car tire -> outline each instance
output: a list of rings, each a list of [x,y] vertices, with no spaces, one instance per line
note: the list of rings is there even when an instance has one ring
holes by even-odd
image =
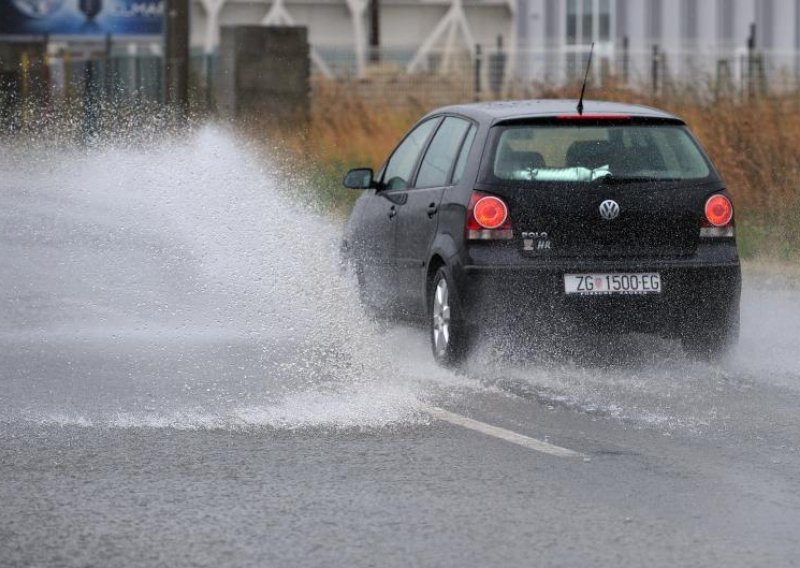
[[[445,267],[440,267],[429,284],[428,305],[429,335],[434,359],[439,365],[450,368],[457,367],[464,362],[469,350],[469,338],[468,327],[463,320],[456,288]]]
[[[680,339],[684,352],[693,359],[712,363],[717,362],[729,354],[735,347],[738,342],[739,334],[739,318],[737,313],[733,317],[725,319],[717,323],[707,323],[703,325],[693,326],[683,330]]]

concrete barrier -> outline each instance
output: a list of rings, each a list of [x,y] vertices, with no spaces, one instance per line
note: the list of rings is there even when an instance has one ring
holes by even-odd
[[[302,122],[308,120],[310,99],[310,52],[306,27],[234,26],[221,28],[219,63],[217,67],[216,98],[220,115],[227,118],[256,117],[272,123]]]

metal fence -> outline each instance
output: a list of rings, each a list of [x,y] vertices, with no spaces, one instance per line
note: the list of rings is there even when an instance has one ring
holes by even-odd
[[[163,100],[164,85],[163,64],[163,56],[156,54],[137,54],[133,55],[121,54],[75,57],[68,53],[49,55],[47,63],[48,70],[47,87],[50,97],[55,99],[81,97],[89,91],[94,91],[106,99],[121,100],[129,99],[159,102]],[[213,101],[213,77],[217,59],[215,55],[194,54],[190,61],[190,82],[194,106],[203,106]]]
[[[535,97],[547,92],[558,93],[580,80],[588,57],[587,49],[508,50],[501,46],[464,48],[460,50],[430,50],[420,60],[414,48],[386,48],[368,53],[361,75],[353,50],[316,46],[316,54],[324,60],[333,80],[352,86],[353,91],[366,99],[381,99],[394,104],[416,101],[422,106],[508,97]],[[644,51],[629,50],[623,46],[618,49],[596,53],[591,74],[593,87],[612,84],[656,95],[683,94],[710,97],[745,97],[800,90],[800,52],[759,51],[745,48],[725,51],[665,51],[656,46]],[[0,107],[24,103],[26,98],[45,103],[52,109],[82,101],[142,102],[158,104],[163,100],[163,59],[156,49],[136,54],[99,45],[95,50],[85,50],[77,54],[69,49],[48,50],[44,73],[37,76],[23,69],[12,79],[5,78],[0,84]],[[216,54],[194,53],[191,59],[190,78],[191,107],[194,112],[213,112],[215,105],[215,78],[220,71]]]
[[[590,52],[586,47],[527,50],[509,50],[495,47],[485,48],[479,45],[470,50],[464,49],[457,52],[431,51],[410,71],[414,50],[393,49],[372,53],[362,75],[358,76],[355,55],[352,51],[319,48],[319,52],[337,79],[347,79],[367,85],[391,75],[410,88],[418,87],[421,93],[460,100],[498,98],[509,96],[535,96],[539,93],[559,90],[582,80]],[[594,55],[590,77],[594,86],[611,84],[648,94],[663,95],[686,93],[710,97],[730,96],[735,97],[800,90],[800,51],[760,51],[745,48],[729,50],[664,50],[655,45],[645,50],[630,50],[623,47]],[[371,96],[380,94],[365,86],[364,90]]]

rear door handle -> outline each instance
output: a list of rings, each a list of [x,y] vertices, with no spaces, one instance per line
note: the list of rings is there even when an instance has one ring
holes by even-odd
[[[438,211],[438,207],[435,203],[431,203],[428,207],[427,212],[429,218],[433,218],[437,213]]]

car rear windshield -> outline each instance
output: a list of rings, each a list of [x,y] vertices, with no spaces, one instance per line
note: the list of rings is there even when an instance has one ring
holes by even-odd
[[[585,125],[579,123],[566,125],[556,124],[531,124],[499,126],[499,132],[495,137],[494,152],[491,164],[491,178],[485,181],[521,183],[532,182],[637,182],[646,182],[706,179],[712,174],[711,166],[700,148],[682,124],[593,123]]]

